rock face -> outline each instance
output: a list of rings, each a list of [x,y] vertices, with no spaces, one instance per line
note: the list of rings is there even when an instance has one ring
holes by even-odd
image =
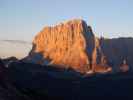
[[[128,69],[133,66],[132,60],[133,58],[133,49],[132,47],[133,43],[133,39],[131,38],[125,38],[109,39],[99,38],[95,37],[91,28],[91,27],[86,25],[85,21],[78,19],[74,19],[57,25],[52,27],[46,27],[37,34],[33,41],[33,47],[28,57],[26,59],[35,63],[44,64],[49,64],[58,65],[58,67],[65,68],[71,68],[79,72],[85,73],[89,72],[87,71],[94,72],[103,73],[112,71],[113,70],[114,72],[125,71],[127,67],[121,67],[121,64],[125,58],[128,64]]]
[[[128,66],[128,70],[129,68],[131,72],[132,71],[133,65],[132,58],[133,60],[133,38],[120,38],[108,39],[102,38],[100,39],[101,43],[101,48],[108,61],[108,63],[111,67],[112,66],[113,71],[116,72],[123,71],[120,68],[123,63],[123,62],[125,59]]]
[[[93,43],[94,37],[93,33],[90,27],[89,28],[85,22],[85,21],[77,19],[69,21],[62,23],[53,27],[45,27],[35,38],[33,42],[34,48],[33,52],[30,54],[33,55],[36,53],[41,53],[44,59],[46,59],[50,61],[50,64],[55,64],[67,67],[71,67],[76,70],[79,71],[84,72],[89,68],[90,68],[89,64],[90,64],[91,53],[92,53],[94,45]],[[39,64],[40,62],[42,60],[39,60]]]
[[[101,60],[104,55],[103,54],[100,46],[100,42],[98,38],[95,37],[91,28],[91,27],[86,25],[85,21],[79,19],[75,19],[57,25],[53,27],[46,27],[41,31],[40,31],[34,39],[33,42],[33,48],[30,53],[29,55],[30,55],[28,59],[33,60],[31,61],[37,63],[41,64],[45,64],[47,63],[57,65],[64,68],[71,68],[82,73],[83,73],[87,72],[91,70],[96,72],[95,68],[99,69],[101,71],[108,71],[108,70],[105,66],[105,64],[102,64]],[[96,65],[99,64],[99,66]]]

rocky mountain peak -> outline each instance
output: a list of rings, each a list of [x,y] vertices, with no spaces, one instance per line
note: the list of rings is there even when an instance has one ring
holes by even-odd
[[[90,66],[86,66],[90,63],[88,58],[88,52],[87,48],[92,48],[91,44],[89,47],[88,43],[93,44],[88,41],[88,40],[92,40],[93,37],[94,39],[94,35],[92,31],[91,27],[88,27],[85,21],[80,19],[75,19],[73,20],[67,21],[51,27],[48,26],[43,28],[36,36],[33,41],[34,49],[34,53],[41,53],[44,59],[49,59],[50,63],[51,64],[55,64],[63,66],[67,67],[65,68],[71,67],[76,70],[78,71],[85,72],[89,67]],[[92,56],[90,55],[89,55],[90,57]]]
[[[101,42],[99,38],[95,37],[91,27],[87,25],[85,21],[80,19],[74,19],[72,20],[66,21],[62,23],[58,24],[54,26],[47,26],[42,29],[36,36],[33,41],[33,47],[29,55],[28,60],[30,59],[33,62],[41,64],[50,64],[57,65],[62,68],[70,68],[74,69],[74,70],[82,73],[86,73],[91,70],[95,72],[97,71],[96,68],[101,72],[102,71],[107,72],[105,71],[109,69],[104,66],[109,66],[106,64],[102,64],[105,63],[105,58],[103,62],[102,60],[105,55],[103,53],[101,46]]]

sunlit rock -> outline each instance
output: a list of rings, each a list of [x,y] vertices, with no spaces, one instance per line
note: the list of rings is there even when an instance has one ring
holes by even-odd
[[[88,27],[84,20],[77,19],[73,19],[75,20],[71,20],[64,23],[59,23],[61,24],[51,27],[46,27],[41,31],[40,31],[34,39],[33,44],[35,47],[31,55],[33,55],[33,52],[37,54],[37,53],[41,53],[44,59],[49,59],[50,63],[49,61],[50,64],[60,65],[66,67],[66,68],[71,67],[76,70],[82,72],[84,72],[90,68],[90,60],[94,45],[93,41],[94,37],[91,27]]]
[[[55,26],[51,27],[44,27],[36,36],[33,41],[33,47],[29,55],[28,59],[32,62],[34,62],[40,64],[50,64],[57,65],[62,68],[67,68],[65,69],[71,68],[77,71],[82,73],[101,72],[107,72],[111,70],[113,70],[108,65],[105,59],[103,59],[105,55],[101,47],[101,43],[100,39],[94,36],[93,32],[91,27],[87,25],[85,21],[80,19],[76,19],[68,21],[61,23]]]

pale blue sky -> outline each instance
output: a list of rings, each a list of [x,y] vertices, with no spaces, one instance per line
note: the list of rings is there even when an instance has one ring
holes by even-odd
[[[0,0],[0,39],[21,40],[31,41],[33,38],[44,26],[49,25],[53,25],[62,21],[74,18],[83,18],[88,24],[92,26],[93,30],[96,34],[97,35],[101,35],[107,37],[113,37],[124,36],[122,37],[132,36],[133,38],[133,0]]]

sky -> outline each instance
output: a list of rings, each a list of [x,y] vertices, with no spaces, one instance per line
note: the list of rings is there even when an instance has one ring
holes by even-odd
[[[96,36],[102,36],[110,38],[117,37],[133,37],[133,0],[0,0],[0,39],[9,40],[17,40],[32,41],[35,35],[46,26],[52,25],[56,25],[58,23],[71,19],[77,18],[81,18],[87,22],[87,24],[91,26]]]

